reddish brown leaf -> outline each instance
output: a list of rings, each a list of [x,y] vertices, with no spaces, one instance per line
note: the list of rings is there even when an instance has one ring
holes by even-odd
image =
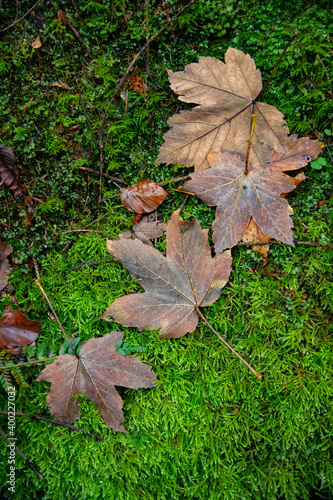
[[[0,185],[5,184],[12,190],[15,197],[22,195],[24,199],[24,205],[28,207],[29,212],[33,212],[34,208],[31,199],[28,195],[27,191],[24,186],[20,184],[18,179],[19,175],[19,172],[15,164],[15,159],[14,152],[13,148],[0,143],[0,174],[1,180]]]
[[[151,366],[140,362],[139,357],[122,356],[116,348],[116,344],[123,339],[123,332],[114,331],[99,338],[90,338],[81,348],[79,358],[69,354],[60,355],[52,363],[48,365],[37,378],[37,381],[46,381],[52,383],[51,388],[46,400],[46,405],[50,406],[50,410],[57,420],[69,424],[80,418],[80,407],[76,395],[81,394],[96,404],[108,427],[121,432],[126,432],[123,426],[125,420],[122,410],[123,402],[114,386],[119,386],[136,389],[141,388],[152,388],[157,379],[155,375],[151,370]]]
[[[4,243],[0,242],[0,291],[4,289],[7,285],[9,281],[5,278],[7,274],[10,269],[10,265],[7,257],[12,253],[12,248],[10,244],[8,243]]]
[[[272,153],[271,168],[275,170],[282,171],[296,170],[305,166],[311,161],[315,160],[322,151],[322,143],[306,138],[297,139],[297,134],[295,134],[281,141],[283,145],[287,147],[286,153],[279,153],[273,150]]]
[[[141,241],[131,240],[107,241],[109,252],[128,269],[132,277],[140,279],[139,283],[146,292],[117,298],[101,317],[110,322],[110,317],[124,326],[136,326],[139,330],[161,328],[159,338],[183,337],[187,332],[194,332],[198,322],[198,315],[196,308],[203,307],[213,303],[218,299],[221,290],[227,282],[231,271],[232,258],[228,251],[212,258],[211,251],[208,241],[208,229],[202,230],[197,219],[194,219],[187,229],[182,234],[181,223],[178,212],[174,212],[167,227],[167,253],[166,257],[154,248],[145,246]]]
[[[156,209],[164,200],[167,195],[166,191],[160,186],[152,180],[140,180],[138,183],[127,188],[121,189],[120,197],[123,204],[128,210],[139,214],[148,213]]]
[[[6,306],[4,313],[0,321],[0,348],[4,347],[9,349],[30,344],[36,340],[41,330],[42,323],[28,319],[20,310],[13,311],[10,306]]]
[[[249,169],[249,173],[245,173],[245,163],[240,156],[224,152],[211,153],[206,157],[211,165],[209,169],[191,174],[191,180],[183,185],[183,190],[197,196],[210,206],[217,206],[216,218],[212,226],[215,247],[217,254],[226,248],[230,248],[243,238],[248,227],[251,216],[265,235],[288,244],[293,245],[292,229],[293,225],[289,205],[286,199],[282,198],[281,194],[291,192],[296,186],[295,181],[283,173],[266,168],[260,169]]]
[[[152,246],[151,239],[162,237],[166,233],[167,224],[162,223],[158,221],[150,221],[147,215],[137,224],[135,224],[131,230],[120,233],[119,237],[126,239],[137,239],[148,245]]]
[[[140,75],[134,75],[130,77],[129,78],[128,83],[129,87],[133,89],[136,92],[140,94],[144,94],[145,88],[142,78]]]
[[[194,166],[196,171],[209,168],[206,158],[207,154],[221,149],[246,156],[253,113],[257,117],[250,155],[251,168],[265,168],[270,157],[270,147],[280,153],[286,153],[286,147],[283,143],[289,132],[282,114],[273,106],[256,101],[262,88],[261,75],[250,56],[230,47],[225,54],[225,64],[217,59],[210,57],[200,57],[199,62],[187,65],[184,71],[176,72],[168,71],[171,87],[178,94],[181,101],[199,104],[199,106],[172,116],[168,122],[172,128],[164,136],[164,143],[161,147],[156,163],[184,163],[186,167]]]

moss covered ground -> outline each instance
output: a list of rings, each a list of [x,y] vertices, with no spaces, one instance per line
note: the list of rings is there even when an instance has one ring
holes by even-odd
[[[214,328],[264,376],[260,382],[216,339],[202,321],[194,333],[177,340],[158,341],[158,332],[142,332],[98,319],[114,298],[141,290],[120,263],[108,262],[105,238],[114,238],[131,226],[133,215],[120,204],[119,190],[110,179],[104,178],[101,212],[98,217],[99,178],[99,154],[92,141],[79,98],[79,88],[93,129],[97,137],[103,114],[119,80],[149,34],[155,33],[187,3],[174,0],[133,1],[43,0],[37,5],[35,18],[29,15],[15,26],[0,33],[0,141],[14,148],[21,179],[36,200],[36,211],[28,220],[21,197],[14,199],[8,187],[0,186],[0,241],[12,243],[11,292],[5,290],[0,299],[0,313],[13,295],[28,317],[44,323],[37,345],[45,353],[58,352],[63,343],[62,334],[37,286],[32,257],[39,263],[42,283],[67,333],[85,340],[116,330],[124,330],[126,342],[145,348],[139,357],[151,365],[159,380],[157,389],[121,389],[128,434],[109,431],[93,403],[83,398],[81,417],[74,425],[104,437],[103,441],[44,422],[16,416],[17,445],[46,479],[42,482],[18,455],[15,494],[7,492],[8,449],[3,439],[0,452],[2,493],[5,498],[67,500],[81,499],[150,500],[284,500],[333,498],[332,381],[333,370],[332,333],[332,251],[323,246],[332,242],[332,164],[329,147],[322,151],[323,164],[305,167],[306,180],[288,198],[294,210],[294,239],[320,243],[320,247],[272,245],[268,265],[251,248],[233,248],[233,272],[218,301],[204,311]],[[222,58],[229,45],[252,55],[265,81],[292,35],[299,30],[263,97],[283,113],[292,132],[331,143],[333,106],[332,83],[333,12],[325,1],[234,1],[198,0],[166,29],[139,59],[133,74],[141,77],[147,88],[142,96],[126,83],[127,102],[119,95],[109,110],[104,131],[105,173],[123,177],[130,185],[145,177],[161,182],[189,173],[181,166],[154,165],[163,134],[168,130],[167,118],[185,107],[169,89],[166,69],[179,70],[202,55]],[[50,385],[34,381],[42,366],[22,370],[30,387],[17,386],[16,411],[50,417],[45,401]],[[1,0],[1,27],[5,28],[32,7],[33,1]],[[214,210],[193,197],[185,202],[183,218],[197,217],[205,227],[214,221]],[[166,183],[168,196],[158,211],[166,222],[185,197],[175,190],[180,183]],[[82,45],[55,15],[62,8],[83,39]],[[99,261],[97,265],[72,269],[77,263]],[[7,393],[1,391],[1,409],[7,409]],[[6,432],[7,415],[0,415],[0,427]],[[155,244],[160,251],[166,250],[163,237]],[[38,49],[31,48],[38,35],[43,45]],[[51,86],[55,82],[68,84],[69,89]],[[96,170],[94,175],[81,167]]]

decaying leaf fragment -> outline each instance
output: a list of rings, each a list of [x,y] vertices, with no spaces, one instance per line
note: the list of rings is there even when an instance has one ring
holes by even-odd
[[[315,160],[322,151],[322,143],[315,140],[311,140],[307,138],[300,138],[299,140],[296,133],[283,140],[282,143],[286,148],[286,153],[279,153],[273,150],[272,151],[272,156],[270,164],[270,168],[275,170],[284,171],[296,170],[305,166],[311,161]]]
[[[154,181],[150,180],[141,180],[137,183],[127,188],[122,188],[120,196],[121,201],[126,208],[131,211],[140,214],[152,212],[154,210],[162,203],[167,195],[166,191]]]
[[[275,107],[257,101],[262,88],[261,74],[251,57],[236,49],[229,48],[225,55],[225,63],[212,57],[200,57],[199,62],[187,65],[184,71],[174,72],[168,71],[172,90],[178,94],[181,101],[200,104],[191,110],[186,110],[171,117],[168,122],[171,128],[164,136],[164,143],[161,147],[156,163],[183,163],[187,167],[194,165],[196,171],[205,169],[209,167],[206,157],[208,153],[223,150],[246,156],[251,125],[252,115],[256,115],[256,123],[249,160],[253,168],[265,168],[270,158],[270,148],[282,154],[288,152],[284,142],[289,132],[282,114]]]
[[[8,260],[8,256],[12,253],[13,250],[11,244],[7,243],[0,242],[0,291],[1,291],[6,287],[8,283],[8,279],[6,279],[6,276],[8,272],[11,268]]]
[[[14,197],[22,195],[24,199],[24,205],[27,206],[29,212],[33,212],[34,209],[31,197],[29,196],[25,187],[20,184],[18,179],[19,175],[19,172],[15,164],[15,159],[14,152],[13,148],[0,143],[0,177],[1,179],[0,186],[3,184],[7,185],[13,191]]]
[[[14,310],[7,306],[0,321],[0,348],[7,348],[11,349],[16,347],[28,345],[32,344],[37,338],[41,330],[42,323],[28,319],[20,310]]]
[[[288,244],[294,246],[292,232],[293,222],[290,216],[293,212],[286,199],[280,196],[291,191],[298,185],[293,179],[279,171],[267,168],[257,169],[250,168],[246,173],[245,163],[239,155],[223,152],[211,153],[206,157],[212,167],[203,171],[190,174],[191,180],[185,183],[183,190],[197,196],[209,206],[217,206],[216,218],[212,226],[215,249],[217,254],[226,248],[230,248],[243,238],[247,230],[251,217],[265,235]]]
[[[108,251],[128,269],[132,277],[138,279],[145,292],[117,298],[113,304],[107,308],[102,317],[108,321],[112,318],[124,326],[136,326],[139,330],[160,328],[159,338],[183,337],[187,332],[193,332],[197,326],[198,318],[197,308],[206,306],[215,302],[218,298],[221,290],[227,282],[231,271],[232,258],[229,252],[225,252],[212,258],[211,251],[208,241],[208,229],[202,230],[196,218],[182,234],[179,211],[173,213],[167,227],[167,253],[166,257],[154,248],[145,246],[140,240],[107,240]]]
[[[147,245],[153,246],[150,240],[153,239],[162,237],[166,233],[167,224],[160,222],[161,221],[150,220],[149,216],[144,216],[138,224],[134,224],[133,229],[120,233],[119,236],[120,238],[129,239],[137,239],[141,241]]]
[[[123,425],[125,420],[122,410],[123,402],[115,387],[119,386],[136,389],[141,388],[152,388],[157,379],[155,375],[151,370],[151,366],[140,362],[139,357],[122,356],[116,348],[116,344],[123,339],[123,332],[114,331],[99,338],[90,338],[81,348],[79,357],[69,354],[60,355],[42,371],[36,380],[51,382],[51,388],[46,400],[46,404],[56,419],[69,424],[80,418],[80,405],[75,395],[81,394],[96,404],[108,427],[121,432],[127,432]]]
[[[35,49],[37,49],[41,47],[42,45],[41,41],[39,36],[37,36],[36,40],[30,45]]]

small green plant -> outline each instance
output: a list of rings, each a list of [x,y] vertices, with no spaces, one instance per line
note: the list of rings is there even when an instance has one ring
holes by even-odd
[[[146,348],[137,345],[131,344],[127,342],[120,341],[116,343],[116,348],[123,356],[146,351]]]

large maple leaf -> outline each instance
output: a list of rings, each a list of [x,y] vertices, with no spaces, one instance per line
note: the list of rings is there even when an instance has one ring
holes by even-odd
[[[256,125],[253,137],[249,160],[253,168],[265,168],[270,158],[270,148],[282,154],[287,151],[283,141],[289,132],[282,114],[275,107],[257,101],[262,89],[261,75],[252,58],[241,51],[229,47],[225,55],[225,63],[212,57],[200,57],[199,62],[187,65],[184,71],[176,72],[168,71],[171,87],[178,94],[181,101],[195,103],[201,105],[190,110],[186,110],[171,117],[168,122],[172,128],[164,136],[164,143],[161,147],[156,163],[184,163],[186,167],[194,166],[196,171],[210,167],[205,157],[208,153],[218,151],[222,149],[245,156],[247,151],[250,132],[252,115],[256,115]]]
[[[217,206],[216,218],[212,225],[215,248],[217,254],[226,248],[232,248],[246,233],[251,217],[265,235],[294,246],[292,232],[293,222],[290,216],[293,212],[286,199],[280,196],[291,191],[297,187],[294,179],[284,174],[276,168],[250,169],[246,172],[245,162],[240,156],[226,152],[210,153],[207,158],[212,168],[190,174],[191,179],[181,188],[186,192],[194,194],[210,206]]]
[[[197,219],[193,220],[189,227],[182,233],[180,226],[181,222],[178,212],[174,212],[167,226],[167,255],[165,256],[154,248],[148,247],[138,240],[107,240],[108,251],[128,269],[132,277],[140,279],[140,284],[146,292],[118,298],[107,309],[102,317],[109,321],[111,316],[116,321],[124,326],[136,326],[138,330],[160,328],[159,338],[177,338],[194,331],[197,325],[199,308],[213,303],[218,299],[221,288],[227,283],[231,270],[232,259],[230,253],[226,252],[212,258],[211,251],[208,241],[208,229],[202,230]]]
[[[60,355],[40,373],[36,381],[46,381],[52,383],[51,388],[46,400],[46,405],[50,407],[50,411],[60,421],[69,424],[80,418],[80,407],[75,395],[82,394],[96,404],[108,427],[121,432],[126,432],[123,425],[125,420],[122,410],[123,402],[115,387],[119,386],[136,389],[141,388],[152,388],[157,379],[155,375],[151,370],[151,366],[140,362],[139,357],[122,356],[116,348],[116,344],[123,339],[123,332],[114,331],[99,338],[90,338],[82,347],[78,357],[68,354]]]

